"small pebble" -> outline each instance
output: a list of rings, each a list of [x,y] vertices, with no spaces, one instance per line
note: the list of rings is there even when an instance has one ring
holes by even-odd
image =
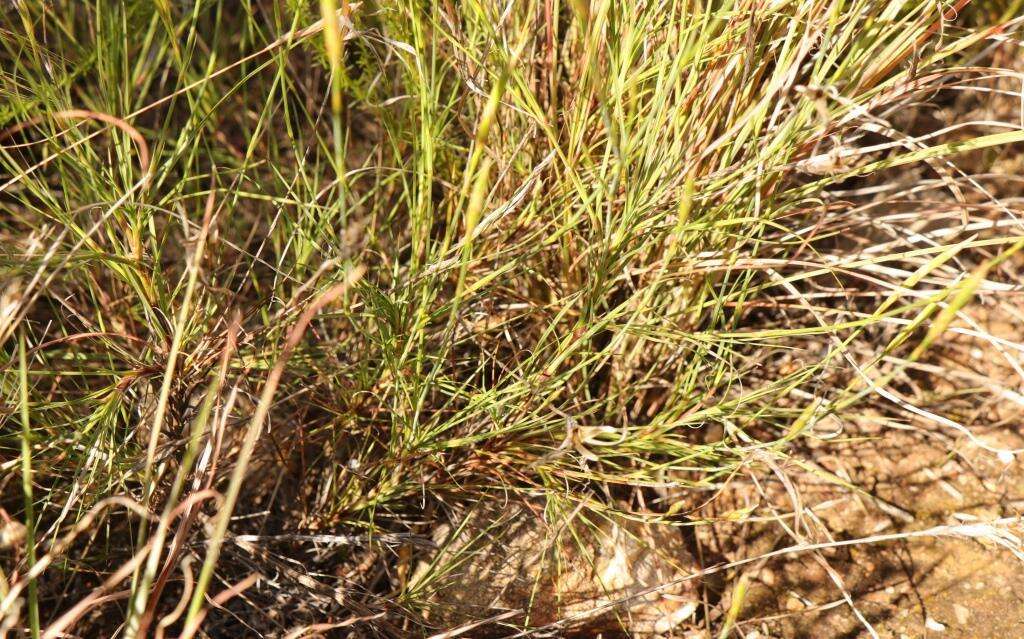
[[[786,599],[785,606],[787,610],[793,612],[801,610],[805,608],[804,604],[796,597],[791,595]]]
[[[959,625],[963,626],[969,623],[971,616],[970,610],[961,604],[954,604],[953,607],[954,614]]]
[[[937,632],[943,632],[946,630],[946,626],[930,617],[927,617],[925,623],[925,628],[932,631]]]

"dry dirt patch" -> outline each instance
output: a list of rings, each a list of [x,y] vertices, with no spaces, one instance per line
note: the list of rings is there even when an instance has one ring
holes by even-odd
[[[908,391],[920,406],[929,402],[955,407],[949,416],[969,428],[973,438],[935,424],[895,417],[881,406],[865,411],[857,424],[846,424],[845,440],[818,443],[807,453],[819,468],[865,490],[861,495],[839,488],[816,473],[789,466],[784,469],[799,490],[802,506],[821,532],[820,541],[839,541],[925,529],[946,524],[977,523],[1019,516],[1024,505],[1024,467],[1020,456],[1000,455],[984,448],[1017,449],[1024,447],[1021,431],[1020,376],[1015,369],[1024,358],[1017,344],[1021,330],[1017,306],[996,307],[977,306],[971,316],[986,337],[956,334],[937,350],[933,364],[946,372],[937,376],[926,364],[909,373]],[[745,571],[751,580],[738,629],[746,637],[823,638],[870,637],[864,622],[858,620],[824,565],[833,568],[864,618],[881,637],[958,637],[987,638],[1024,636],[1024,571],[1020,562],[1007,550],[977,539],[918,539],[830,548],[815,558],[809,553],[757,563]],[[731,560],[754,556],[794,544],[776,522],[720,524],[699,534],[705,547]],[[728,495],[710,508],[720,516],[743,505],[739,487],[731,504]],[[790,498],[782,486],[762,486],[765,498],[783,505]]]

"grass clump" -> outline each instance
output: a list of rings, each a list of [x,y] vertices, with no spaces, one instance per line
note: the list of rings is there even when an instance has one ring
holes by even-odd
[[[909,115],[950,93],[987,90],[1017,72],[985,62],[1012,37],[1020,2],[944,5],[932,2],[705,0],[525,2],[296,1],[59,3],[26,0],[0,5],[0,295],[4,520],[29,531],[4,555],[0,615],[7,627],[58,635],[294,636],[327,631],[406,636],[444,630],[435,593],[458,567],[410,579],[439,525],[458,521],[475,503],[532,502],[547,521],[584,520],[610,512],[681,527],[716,523],[697,508],[740,480],[785,481],[786,468],[811,468],[805,446],[873,402],[900,417],[971,432],[938,407],[918,407],[898,385],[907,367],[925,359],[973,299],[1011,292],[1021,235],[1011,201],[982,178],[1024,142],[1018,122],[987,119],[931,128]],[[777,519],[796,542],[818,542],[823,530],[794,503],[788,514],[752,493],[750,507],[722,517]],[[699,614],[709,628],[716,618],[710,604]],[[815,465],[819,477],[842,485],[842,479]]]

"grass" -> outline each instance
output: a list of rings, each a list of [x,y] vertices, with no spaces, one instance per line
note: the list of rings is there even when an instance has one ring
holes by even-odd
[[[965,306],[1015,293],[1022,236],[1014,199],[985,176],[1020,153],[1023,123],[998,116],[928,128],[929,105],[970,93],[983,102],[1019,90],[1018,71],[990,62],[999,47],[1015,46],[1021,2],[958,2],[955,12],[935,2],[732,0],[466,2],[244,0],[85,2],[20,1],[0,4],[0,380],[3,519],[27,532],[4,552],[0,620],[33,636],[253,636],[335,630],[401,636],[440,631],[431,593],[457,570],[410,581],[434,528],[479,503],[540,500],[549,519],[612,511],[683,527],[714,526],[697,508],[748,473],[774,482],[780,467],[813,467],[804,442],[872,405],[970,436],[971,430],[941,406],[918,407],[899,381],[963,324]],[[787,530],[797,547],[817,548],[819,530],[797,518]],[[764,502],[733,518],[787,518]],[[310,556],[304,537],[332,538]],[[861,491],[815,465],[819,478]]]

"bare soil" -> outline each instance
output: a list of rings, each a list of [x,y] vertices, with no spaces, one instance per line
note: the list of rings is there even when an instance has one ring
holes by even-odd
[[[970,429],[975,440],[944,426],[868,410],[857,424],[845,424],[841,437],[816,444],[809,456],[822,469],[866,490],[863,496],[837,487],[817,473],[789,465],[781,469],[795,485],[810,529],[819,532],[812,541],[842,540],[927,529],[938,525],[988,521],[1020,515],[1024,504],[1024,467],[1019,455],[1013,460],[984,449],[980,442],[996,448],[1024,448],[1019,390],[1023,381],[1009,361],[1024,361],[1021,351],[977,337],[957,336],[941,347],[938,356],[948,375],[922,374],[912,384],[915,404],[926,404],[930,398],[959,407],[955,418]],[[978,539],[919,538],[851,546],[769,560],[743,568],[750,582],[738,624],[740,635],[749,638],[854,638],[871,636],[826,569],[830,566],[859,611],[880,637],[1006,638],[1024,636],[1024,565],[1007,550]],[[743,522],[732,527],[717,525],[717,533],[700,533],[704,548],[729,560],[754,556],[795,543],[777,522]],[[1000,308],[976,307],[971,315],[990,335],[1012,341],[1019,340],[1021,323],[1016,305]],[[783,506],[793,497],[781,486],[759,487],[766,500],[780,505],[779,512],[792,512]],[[714,505],[719,516],[744,504],[726,499]],[[722,599],[712,617],[727,608],[730,593],[720,593]]]

